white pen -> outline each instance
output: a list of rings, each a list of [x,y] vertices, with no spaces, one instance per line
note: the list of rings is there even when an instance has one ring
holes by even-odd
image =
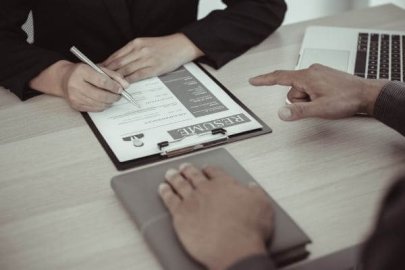
[[[115,79],[113,79],[87,57],[79,50],[78,50],[75,46],[71,47],[70,51],[84,63],[88,65],[93,68],[93,69],[99,73],[104,75],[113,80]],[[122,95],[131,103],[139,108],[140,108],[140,106],[137,101],[133,98],[131,94],[129,93],[124,89],[123,90]]]

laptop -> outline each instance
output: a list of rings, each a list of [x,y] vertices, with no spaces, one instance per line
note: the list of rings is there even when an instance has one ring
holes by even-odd
[[[300,57],[297,65],[297,69],[304,69],[315,63],[321,64],[365,78],[374,79],[388,79],[388,80],[405,82],[405,32],[378,30],[314,26],[307,28],[300,52]]]

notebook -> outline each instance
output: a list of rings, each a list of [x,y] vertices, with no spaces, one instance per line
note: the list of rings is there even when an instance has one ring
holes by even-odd
[[[214,164],[223,168],[241,182],[247,183],[255,181],[249,173],[224,149],[220,148],[215,150],[194,155],[134,171],[114,177],[111,182],[113,189],[137,225],[149,246],[165,269],[172,270],[184,269],[193,270],[204,269],[189,256],[183,248],[174,231],[170,217],[157,192],[159,184],[164,181],[164,174],[170,168],[176,168],[184,162],[189,162],[199,167],[209,164]],[[273,240],[269,252],[278,266],[283,266],[297,261],[306,258],[309,254],[305,246],[310,243],[310,239],[285,211],[273,201],[274,215],[275,219]]]
[[[372,79],[385,79],[405,82],[405,32],[381,30],[331,27],[314,26],[307,28],[301,48],[297,69],[302,69],[307,68],[314,63],[318,63],[365,78]]]

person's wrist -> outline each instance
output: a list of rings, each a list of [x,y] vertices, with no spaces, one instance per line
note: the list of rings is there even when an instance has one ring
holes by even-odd
[[[60,64],[60,65],[58,68],[59,76],[58,81],[60,89],[61,92],[63,97],[66,98],[67,85],[72,73],[74,69],[78,64],[66,61],[66,62]]]
[[[365,79],[364,78],[361,90],[361,99],[360,112],[365,112],[369,115],[373,115],[375,103],[380,93],[383,88],[389,81],[385,80]]]
[[[183,33],[177,33],[173,35],[174,38],[178,40],[179,48],[182,48],[181,53],[186,63],[187,62],[188,62],[198,58],[204,55],[204,53]]]
[[[227,249],[225,248],[216,252],[217,257],[213,258],[210,262],[207,263],[207,268],[211,270],[225,270],[236,264],[236,263],[245,259],[251,257],[259,255],[267,255],[267,251],[266,246],[263,240],[259,239],[255,241],[248,241],[250,242],[244,241],[239,245],[233,243],[229,243],[230,247]]]
[[[63,82],[70,69],[76,64],[65,60],[60,60],[47,68],[43,71],[36,77],[30,81],[29,85],[31,88],[44,93],[62,97],[64,96],[63,86]]]

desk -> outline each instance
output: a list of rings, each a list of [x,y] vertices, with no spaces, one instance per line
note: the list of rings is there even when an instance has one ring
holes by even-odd
[[[218,71],[209,70],[260,117],[275,130],[272,134],[231,144],[226,147],[300,225],[307,232],[314,242],[309,248],[314,258],[357,243],[366,236],[373,221],[381,198],[393,178],[403,166],[405,159],[405,146],[403,137],[373,119],[357,117],[333,122],[313,119],[292,123],[281,122],[277,116],[277,110],[284,102],[288,89],[284,87],[255,88],[246,83],[249,77],[277,69],[294,69],[305,27],[313,25],[348,26],[403,30],[405,26],[405,11],[391,5],[350,12],[336,16],[283,27],[260,45]],[[22,103],[11,93],[1,89],[0,98],[0,270],[36,269],[41,270],[88,269],[161,269],[136,228],[118,201],[110,187],[110,178],[118,173],[80,114],[74,111],[61,99],[43,95]]]

